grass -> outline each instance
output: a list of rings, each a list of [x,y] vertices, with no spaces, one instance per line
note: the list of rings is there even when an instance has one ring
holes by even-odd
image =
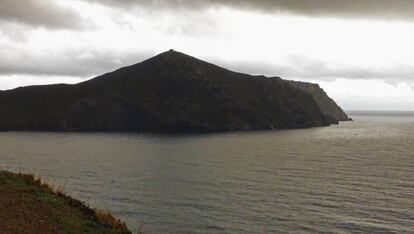
[[[23,206],[23,210],[17,211],[22,212],[30,218],[37,218],[32,216],[40,215],[35,211],[30,211],[30,204],[35,204],[40,203],[44,208],[42,217],[39,217],[39,222],[50,222],[65,233],[109,233],[131,233],[123,222],[116,218],[109,212],[90,208],[84,202],[74,199],[62,192],[63,188],[59,186],[56,190],[51,186],[43,182],[41,178],[37,178],[33,175],[0,171],[0,202],[11,201],[18,199],[15,204],[29,204],[28,208]],[[13,212],[17,212],[10,207],[12,209],[0,211],[11,215],[3,214],[6,219],[10,216],[11,221],[4,220],[2,222],[13,223]],[[15,225],[19,225],[17,222]]]

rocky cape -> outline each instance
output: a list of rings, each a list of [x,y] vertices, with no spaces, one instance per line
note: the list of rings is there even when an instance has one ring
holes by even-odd
[[[24,87],[0,92],[0,131],[139,131],[162,132],[197,132],[304,128],[330,125],[349,119],[336,103],[317,85],[287,81],[277,77],[269,78],[262,76],[255,76],[234,72],[181,53],[171,50],[137,64],[123,68],[75,85],[62,84]]]

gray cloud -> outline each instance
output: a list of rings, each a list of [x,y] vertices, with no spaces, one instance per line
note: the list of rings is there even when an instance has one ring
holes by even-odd
[[[116,7],[129,7],[133,6],[181,9],[186,8],[198,9],[210,7],[216,7],[225,6],[235,8],[253,10],[258,10],[268,12],[288,12],[301,15],[312,16],[343,17],[370,18],[375,18],[387,20],[400,19],[414,19],[414,1],[410,0],[320,0],[200,0],[196,1],[192,0],[164,0],[166,1],[155,0],[84,0],[87,1],[110,5]]]
[[[279,76],[286,79],[298,78],[305,80],[332,80],[337,78],[356,79],[381,79],[391,84],[395,84],[399,82],[406,82],[410,84],[414,82],[414,65],[399,64],[387,67],[369,67],[365,66],[332,64],[316,59],[296,56],[292,56],[287,59],[287,63],[281,64],[276,64],[261,62],[251,62],[247,63],[243,62],[236,62],[232,64],[224,62],[216,62],[229,69],[245,73],[270,76]]]
[[[91,48],[65,49],[51,53],[39,52],[27,52],[23,49],[11,48],[3,48],[0,58],[0,75],[35,75],[39,76],[46,75],[58,76],[91,77],[96,76],[122,67],[140,62],[155,55],[155,52],[150,50],[144,51],[121,51],[114,49],[110,49],[104,50]],[[205,59],[205,60],[234,71],[252,74],[272,76],[279,76],[286,79],[298,78],[304,80],[332,80],[336,78],[359,79],[380,79],[392,84],[400,82],[412,83],[414,76],[413,74],[414,66],[406,65],[396,65],[389,67],[376,68],[351,65],[332,65],[316,59],[293,56],[288,58],[287,62],[283,64],[275,64],[263,62],[239,62],[235,61],[230,63],[222,61],[218,59]]]
[[[42,0],[0,0],[0,21],[11,23],[16,23],[31,26],[38,26],[57,29],[63,28],[68,29],[80,28],[84,27],[85,23],[81,16],[72,9],[58,4],[58,1]]]
[[[29,39],[29,35],[27,32],[27,26],[19,24],[15,24],[1,23],[0,21],[0,38],[3,37],[9,41],[9,43],[16,43],[28,41],[26,40]]]
[[[0,75],[43,75],[62,76],[87,77],[99,75],[116,69],[125,66],[139,62],[149,57],[153,52],[142,51],[138,52],[131,51],[125,52],[110,49],[106,50],[89,48],[69,49],[65,49],[51,53],[39,53],[34,51],[26,52],[22,49],[12,48],[3,48],[0,58]]]
[[[190,35],[198,38],[202,38],[216,31],[214,19],[202,16],[196,12],[188,9],[204,9],[222,6],[271,12],[281,11],[313,16],[360,17],[405,18],[414,18],[414,1],[402,0],[349,0],[345,1],[333,0],[231,0],[139,0],[78,0],[105,4],[118,9],[119,15],[124,13],[123,7],[130,8],[134,6],[141,7],[155,7],[159,9],[170,9],[172,13],[175,8],[186,10],[173,15],[160,21],[168,21],[164,28],[157,25],[157,30],[166,32],[166,34]],[[120,67],[135,63],[154,55],[153,51],[121,51],[116,48],[100,49],[95,49],[88,44],[79,49],[55,48],[52,54],[44,51],[37,53],[35,48],[30,48],[30,43],[19,47],[3,46],[0,55],[0,74],[6,75],[15,74],[48,75],[76,76],[82,77],[98,75]],[[285,78],[320,79],[345,78],[354,79],[381,79],[392,82],[399,81],[409,81],[413,79],[414,66],[406,65],[397,65],[381,68],[336,64],[332,66],[325,61],[297,56],[289,58],[285,64],[272,64],[263,62],[237,63],[228,64],[217,59],[210,61],[227,67],[233,70],[247,73],[280,76]],[[24,40],[28,34],[26,28],[32,26],[42,26],[52,28],[74,28],[82,25],[82,17],[70,8],[58,4],[58,0],[0,0],[0,34],[9,38],[11,44],[15,44],[19,40]],[[128,21],[115,14],[115,23],[129,25]],[[141,15],[147,17],[153,17],[155,23],[163,15],[167,15],[160,11],[153,16]],[[134,31],[134,26],[130,25],[130,30]],[[15,22],[10,25],[4,22]]]
[[[92,2],[98,4],[103,4],[115,8],[120,8],[129,9],[134,7],[149,7],[157,10],[168,9],[173,11],[182,10],[200,10],[215,7],[219,7],[223,6],[240,9],[264,11],[269,13],[276,12],[285,12],[308,16],[340,17],[373,18],[387,20],[399,19],[408,20],[414,19],[414,1],[410,0],[335,0],[229,0],[133,0],[78,0],[85,2]],[[63,28],[69,29],[86,27],[90,23],[72,8],[63,5],[57,0],[0,0],[0,21],[12,23],[24,24],[30,26],[39,26],[58,29]]]

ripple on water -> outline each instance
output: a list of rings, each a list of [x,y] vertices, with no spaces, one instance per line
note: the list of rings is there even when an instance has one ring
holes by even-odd
[[[414,133],[414,117],[358,115],[355,122],[342,123],[332,127],[287,131],[239,133],[183,136],[165,136],[132,134],[36,133],[0,133],[0,164],[2,168],[39,174],[58,185],[65,184],[65,190],[74,196],[84,198],[92,205],[111,210],[125,220],[131,229],[136,230],[142,224],[155,233],[414,233]]]

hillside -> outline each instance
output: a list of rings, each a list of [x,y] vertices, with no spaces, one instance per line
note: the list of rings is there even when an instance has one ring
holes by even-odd
[[[347,121],[351,119],[346,114],[342,109],[342,108],[337,105],[334,100],[330,98],[322,88],[317,84],[303,82],[295,81],[288,81],[291,85],[312,95],[312,96],[318,105],[321,110],[328,119],[332,121]]]
[[[53,233],[81,234],[79,233],[126,234],[131,233],[127,228],[124,223],[113,217],[110,213],[98,211],[85,206],[83,202],[74,199],[64,194],[60,191],[56,191],[31,175],[21,174],[16,174],[0,170],[0,233],[16,233],[25,234],[40,233],[44,234]]]
[[[309,93],[294,87],[289,83],[279,78],[267,78],[263,76],[252,76],[231,71],[171,50],[137,64],[123,68],[75,85],[66,85],[62,84],[26,87],[0,92],[0,131],[19,130],[48,131],[142,131],[165,132],[211,131],[303,128],[328,125],[334,121],[325,115],[314,99]]]

